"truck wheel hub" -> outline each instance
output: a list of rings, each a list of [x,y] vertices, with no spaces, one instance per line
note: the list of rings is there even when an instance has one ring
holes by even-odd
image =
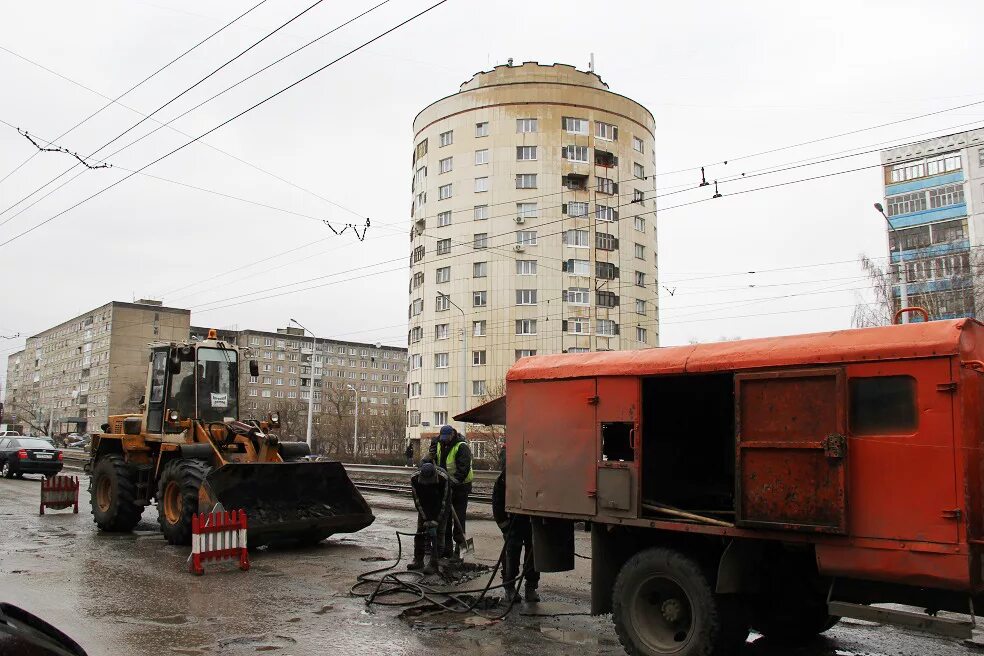
[[[670,623],[676,623],[683,617],[683,606],[679,599],[666,599],[661,605],[661,611],[665,620]]]

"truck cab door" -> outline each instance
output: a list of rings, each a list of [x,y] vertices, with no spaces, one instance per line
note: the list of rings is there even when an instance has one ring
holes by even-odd
[[[845,533],[847,529],[846,474],[848,460],[846,430],[846,396],[843,367],[829,367],[797,370],[780,370],[735,375],[736,448],[736,519],[739,526],[761,527],[834,533]]]

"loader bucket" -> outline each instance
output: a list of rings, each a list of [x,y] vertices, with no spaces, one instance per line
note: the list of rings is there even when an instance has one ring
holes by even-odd
[[[252,547],[289,542],[314,543],[335,533],[355,532],[371,524],[375,519],[368,504],[349,478],[340,462],[272,462],[268,463],[233,463],[224,465],[210,472],[203,483],[199,501],[199,512],[210,512],[215,503],[221,503],[226,510],[246,510],[248,525],[248,545]]]

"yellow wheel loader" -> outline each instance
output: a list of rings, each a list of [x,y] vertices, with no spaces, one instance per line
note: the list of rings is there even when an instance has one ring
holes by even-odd
[[[251,547],[286,542],[313,544],[335,533],[357,532],[375,520],[370,508],[339,462],[310,462],[307,443],[282,441],[271,432],[280,426],[275,413],[263,421],[239,419],[239,383],[240,348],[217,339],[213,329],[206,340],[190,343],[152,345],[145,397],[141,414],[111,416],[104,432],[93,436],[89,462],[91,505],[95,523],[102,531],[129,531],[137,524],[145,507],[156,501],[159,525],[170,544],[190,544],[192,514],[211,511],[217,502],[227,510],[244,509],[248,519],[248,543]],[[257,362],[249,361],[250,375],[257,375]]]

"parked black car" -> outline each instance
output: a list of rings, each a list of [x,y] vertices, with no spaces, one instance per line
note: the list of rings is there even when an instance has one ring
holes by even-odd
[[[46,440],[28,437],[15,437],[13,438],[0,438],[0,475],[6,478],[21,477],[26,473],[37,473],[52,476],[60,472],[63,467],[63,453]]]

